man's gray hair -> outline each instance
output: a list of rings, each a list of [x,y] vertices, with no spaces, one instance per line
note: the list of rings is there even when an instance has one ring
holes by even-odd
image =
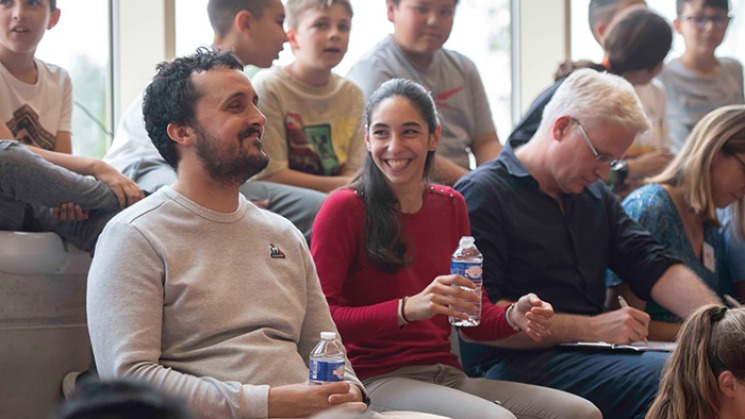
[[[538,132],[543,133],[550,129],[556,118],[563,115],[570,115],[583,121],[592,120],[614,123],[625,127],[638,135],[650,129],[650,122],[638,97],[632,85],[622,77],[590,69],[578,69],[571,74],[558,89],[544,109]]]

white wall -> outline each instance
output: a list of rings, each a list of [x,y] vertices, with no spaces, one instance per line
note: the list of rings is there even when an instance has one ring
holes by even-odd
[[[120,116],[128,107],[154,76],[156,63],[173,58],[175,51],[175,45],[173,31],[173,0],[114,0],[113,5],[115,11],[114,50],[114,85],[116,102],[114,112],[116,124]]]

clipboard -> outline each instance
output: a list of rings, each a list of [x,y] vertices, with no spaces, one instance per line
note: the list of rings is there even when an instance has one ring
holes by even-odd
[[[616,344],[604,342],[576,342],[559,344],[561,347],[594,350],[616,350],[638,352],[645,352],[649,351],[662,352],[672,352],[676,346],[676,342],[658,341],[649,341],[645,343],[644,341],[640,341],[629,344]]]

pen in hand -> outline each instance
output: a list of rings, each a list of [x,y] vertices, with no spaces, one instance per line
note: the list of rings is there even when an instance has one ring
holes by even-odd
[[[629,307],[629,305],[623,296],[619,295],[618,294],[618,299],[619,305],[623,308]],[[647,336],[642,336],[642,341],[646,344],[644,345],[648,345],[648,343]]]
[[[738,308],[742,307],[742,304],[741,304],[735,299],[731,296],[727,294],[724,294],[724,300],[733,308]]]

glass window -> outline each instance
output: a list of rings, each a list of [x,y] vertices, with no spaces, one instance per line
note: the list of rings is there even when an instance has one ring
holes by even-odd
[[[480,72],[491,107],[494,120],[501,139],[506,139],[512,127],[511,116],[511,69],[510,0],[461,0],[457,8],[454,28],[445,47],[459,51],[473,60]],[[379,40],[392,31],[392,24],[387,21],[385,2],[381,0],[351,0],[354,11],[353,25],[349,49],[344,59],[333,71],[344,76],[359,57],[372,48]],[[209,46],[214,36],[206,12],[207,0],[176,0],[176,54],[181,55],[191,53],[199,46]],[[286,45],[275,64],[284,65],[292,61],[292,53]]]
[[[58,25],[47,32],[38,47],[36,56],[45,61],[63,67],[69,72],[73,87],[73,105],[72,126],[73,150],[74,154],[96,157],[102,157],[110,140],[110,133],[112,129],[111,106],[110,35],[109,1],[95,0],[58,0],[57,5],[62,11]]]

